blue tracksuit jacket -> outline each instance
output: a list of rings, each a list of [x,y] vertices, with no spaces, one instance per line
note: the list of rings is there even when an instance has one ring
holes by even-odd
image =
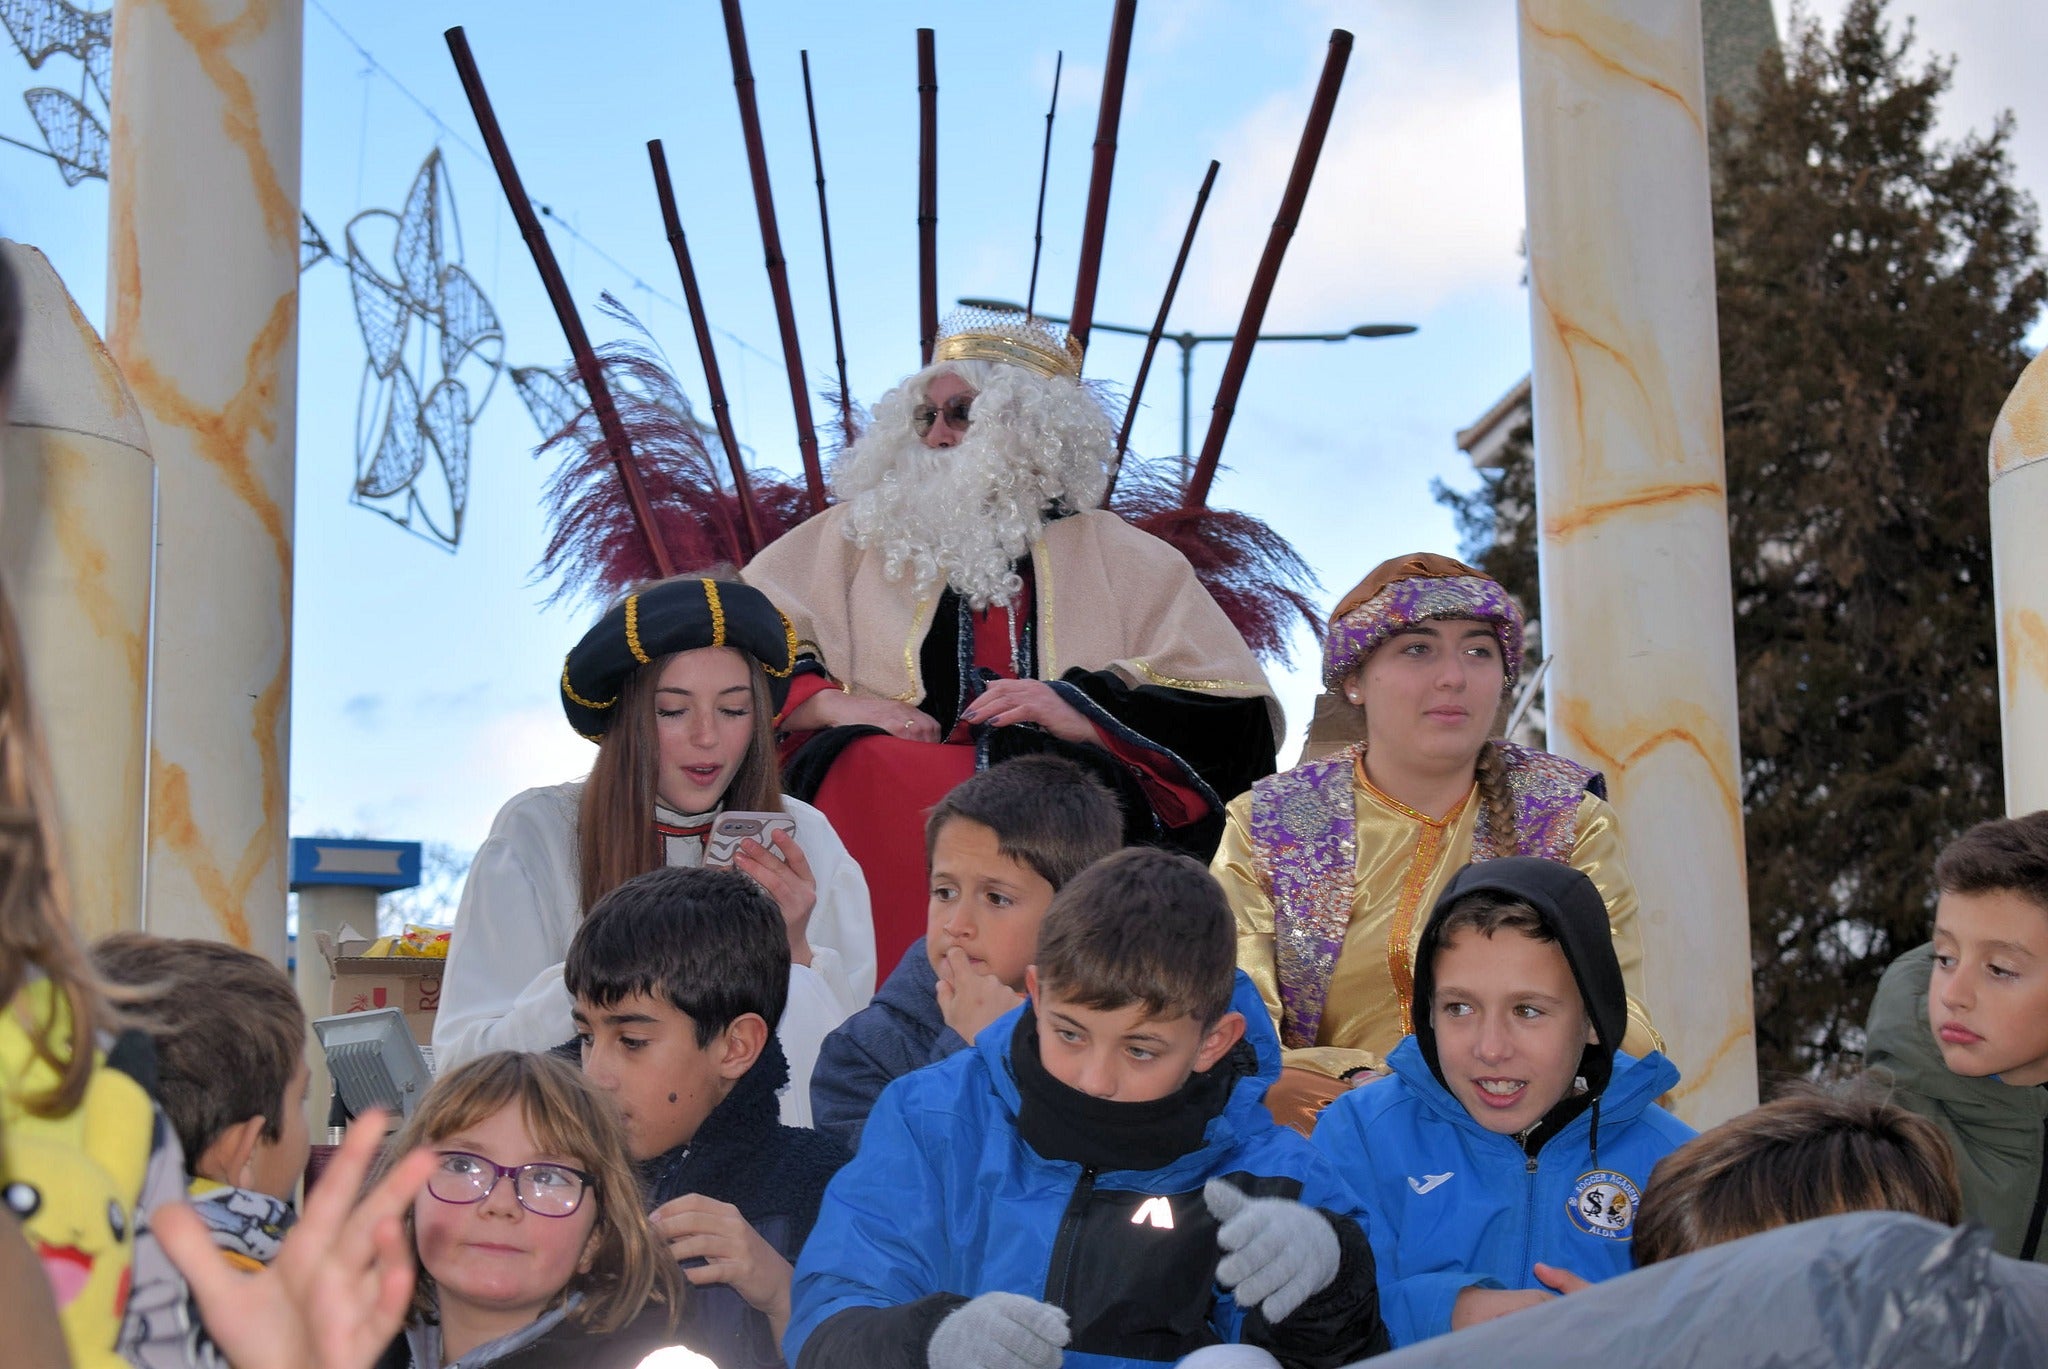
[[[1590,1149],[1592,1113],[1578,1115],[1529,1159],[1516,1138],[1483,1129],[1432,1073],[1413,1036],[1403,1039],[1388,1059],[1395,1076],[1347,1092],[1321,1114],[1313,1139],[1363,1199],[1380,1285],[1382,1313],[1396,1347],[1449,1331],[1453,1301],[1464,1287],[1541,1288],[1531,1269],[1536,1262],[1559,1266],[1595,1282],[1629,1272],[1634,1208],[1656,1162],[1696,1133],[1652,1101],[1678,1082],[1678,1070],[1659,1052],[1638,1059],[1620,1052],[1600,1101],[1597,1162]]]
[[[1099,1171],[1037,1155],[1017,1134],[1019,1095],[1008,1053],[1022,1007],[979,1034],[976,1046],[889,1083],[868,1118],[859,1153],[834,1179],[796,1269],[785,1357],[791,1365],[925,1366],[931,1330],[952,1308],[985,1291],[1009,1291],[1063,1306],[1072,1320],[1066,1366],[1137,1366],[1171,1363],[1202,1345],[1256,1339],[1292,1365],[1342,1365],[1384,1346],[1366,1241],[1357,1232],[1358,1203],[1331,1165],[1298,1135],[1275,1125],[1261,1100],[1278,1070],[1279,1046],[1254,985],[1240,972],[1233,1006],[1247,1017],[1249,1050],[1237,1048],[1246,1070],[1197,1151],[1155,1171]],[[1337,1281],[1274,1329],[1214,1285],[1217,1224],[1202,1199],[1203,1183],[1225,1175],[1252,1194],[1289,1197],[1337,1216],[1343,1259]],[[819,1333],[825,1322],[855,1309],[863,1314]]]

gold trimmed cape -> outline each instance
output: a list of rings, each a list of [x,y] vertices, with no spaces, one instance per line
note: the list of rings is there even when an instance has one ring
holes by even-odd
[[[1071,669],[1114,672],[1133,687],[1154,685],[1225,697],[1264,699],[1277,746],[1284,737],[1281,711],[1259,662],[1177,550],[1106,510],[1092,510],[1048,523],[1031,547],[1040,678],[1052,680]],[[760,552],[741,574],[793,622],[801,649],[814,652],[827,673],[853,691],[916,704],[926,696],[918,657],[940,594],[936,587],[919,595],[907,580],[887,577],[883,555],[861,549],[846,535],[847,509],[841,504],[813,517]]]

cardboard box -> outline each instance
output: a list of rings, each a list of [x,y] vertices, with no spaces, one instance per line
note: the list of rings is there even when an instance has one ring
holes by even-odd
[[[361,954],[371,943],[364,941],[344,941],[332,945],[324,935],[318,939],[334,976],[329,1013],[342,1014],[386,1007],[400,1008],[417,1044],[430,1047],[446,960],[441,958],[411,957],[372,957]]]

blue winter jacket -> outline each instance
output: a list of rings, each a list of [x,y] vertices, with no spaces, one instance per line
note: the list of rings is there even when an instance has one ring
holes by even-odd
[[[1403,1038],[1388,1060],[1394,1076],[1347,1092],[1320,1114],[1313,1140],[1363,1199],[1380,1285],[1382,1315],[1396,1347],[1450,1331],[1453,1300],[1465,1287],[1539,1289],[1532,1267],[1537,1262],[1558,1266],[1596,1282],[1630,1272],[1634,1210],[1656,1162],[1697,1133],[1653,1101],[1679,1081],[1676,1067],[1657,1051],[1640,1059],[1616,1052],[1612,1077],[1598,1102],[1597,1161],[1591,1149],[1593,1112],[1580,1113],[1529,1159],[1516,1138],[1482,1128],[1430,1070],[1414,1037]]]
[[[925,937],[915,940],[869,1004],[825,1037],[810,1081],[813,1127],[842,1141],[849,1151],[859,1150],[862,1129],[879,1094],[894,1079],[966,1049],[968,1043],[946,1023],[937,1000],[937,976],[929,961]]]
[[[1274,1124],[1261,1101],[1279,1066],[1279,1046],[1255,986],[1240,972],[1232,1006],[1246,1016],[1249,1048],[1236,1051],[1244,1070],[1197,1151],[1155,1171],[1098,1171],[1037,1155],[1016,1131],[1020,1097],[1009,1056],[1022,1007],[980,1033],[974,1047],[890,1083],[868,1118],[860,1150],[829,1186],[819,1219],[796,1267],[785,1358],[802,1369],[926,1369],[930,1335],[944,1316],[979,1293],[1009,1291],[1065,1307],[1072,1321],[1066,1366],[1137,1366],[1171,1363],[1202,1345],[1247,1340],[1266,1345],[1288,1365],[1343,1365],[1386,1346],[1357,1202],[1331,1165],[1298,1135]],[[1275,1328],[1214,1283],[1217,1224],[1202,1199],[1203,1184],[1225,1175],[1250,1193],[1295,1198],[1332,1216],[1344,1251],[1338,1279]]]

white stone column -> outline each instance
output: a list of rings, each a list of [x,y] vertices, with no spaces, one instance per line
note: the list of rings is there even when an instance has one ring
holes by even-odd
[[[1990,442],[1990,499],[2005,788],[2008,815],[2017,816],[2048,808],[2048,539],[2041,530],[2048,525],[2048,351],[2031,361],[2001,409]]]
[[[29,684],[50,759],[58,828],[72,895],[72,918],[85,938],[141,927],[147,738],[150,585],[156,479],[141,415],[112,358],[41,251],[0,239],[0,248],[21,284],[26,315],[7,426],[0,435],[0,562],[23,641]]]
[[[111,147],[108,313],[110,346],[143,412],[159,468],[160,499],[145,926],[154,933],[222,938],[284,962],[284,936],[303,11],[300,0],[124,0],[115,10]]]
[[[1519,18],[1544,637],[1553,663],[1548,685],[1551,748],[1604,771],[1624,828],[1629,867],[1642,900],[1648,1007],[1683,1075],[1677,1110],[1701,1128],[1753,1106],[1757,1100],[1700,19],[1698,0],[1522,0]]]

